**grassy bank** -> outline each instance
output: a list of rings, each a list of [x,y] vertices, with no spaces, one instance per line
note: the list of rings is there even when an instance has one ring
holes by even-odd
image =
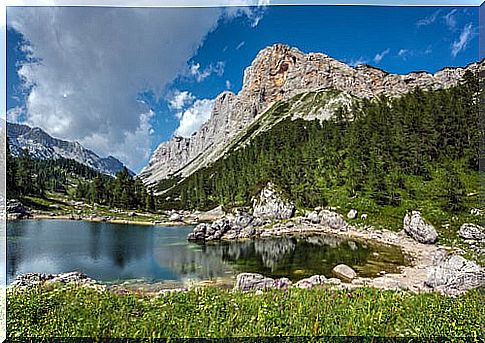
[[[278,291],[269,291],[261,295],[234,293],[214,288],[207,288],[181,293],[167,294],[152,298],[136,294],[118,295],[109,292],[99,293],[95,290],[70,286],[56,286],[49,289],[36,288],[23,293],[9,293],[8,298],[7,330],[10,337],[52,336],[131,337],[187,337],[276,336],[350,335],[381,336],[466,336],[477,337],[485,332],[485,292],[476,289],[456,298],[445,297],[437,294],[424,294],[414,295],[402,292],[370,289],[360,289],[353,291],[331,291],[326,289]]]

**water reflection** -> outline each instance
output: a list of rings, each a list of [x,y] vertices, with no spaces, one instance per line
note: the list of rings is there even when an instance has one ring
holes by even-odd
[[[389,272],[397,270],[397,266],[404,262],[402,255],[395,249],[367,244],[355,241],[343,240],[333,236],[313,236],[297,238],[284,237],[271,239],[199,245],[187,242],[186,237],[193,227],[170,228],[75,221],[41,220],[26,220],[7,223],[7,275],[9,284],[18,274],[29,272],[58,273],[76,270],[81,271],[93,278],[102,281],[115,281],[131,279],[141,279],[147,281],[175,281],[182,282],[188,279],[202,280],[234,275],[239,272],[256,272],[275,277],[288,277],[294,280],[315,274],[331,275],[331,270],[336,264],[343,263],[350,265],[361,275],[374,275],[381,270]],[[379,251],[379,255],[375,257],[374,251]]]

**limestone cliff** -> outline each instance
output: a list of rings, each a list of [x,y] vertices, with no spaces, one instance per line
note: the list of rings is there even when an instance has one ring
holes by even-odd
[[[277,101],[289,99],[300,93],[330,89],[339,91],[349,97],[370,98],[383,94],[389,96],[398,96],[410,91],[418,86],[424,89],[437,89],[451,87],[458,83],[467,69],[476,72],[480,63],[475,63],[463,68],[445,68],[434,74],[423,72],[415,72],[405,75],[391,74],[368,65],[361,65],[354,68],[321,53],[303,53],[295,48],[280,44],[276,44],[260,51],[250,66],[244,72],[243,87],[237,95],[231,92],[224,92],[216,98],[210,119],[195,133],[190,138],[174,137],[170,141],[161,143],[153,154],[148,164],[142,171],[140,175],[146,184],[153,184],[172,175],[186,176],[220,157],[224,151],[224,147]]]

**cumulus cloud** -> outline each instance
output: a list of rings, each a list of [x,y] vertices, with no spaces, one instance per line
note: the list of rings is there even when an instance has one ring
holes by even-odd
[[[150,122],[154,115],[145,104],[137,100],[141,92],[153,91],[158,97],[167,85],[187,70],[187,63],[202,44],[207,34],[215,29],[220,19],[228,20],[238,15],[246,15],[253,22],[255,17],[263,12],[257,7],[228,12],[221,7],[199,8],[142,8],[88,7],[9,7],[7,25],[21,33],[28,43],[21,48],[29,54],[29,61],[19,66],[18,74],[27,90],[25,105],[25,123],[41,127],[51,134],[62,139],[75,140],[102,155],[112,155],[122,160],[135,171],[143,166],[151,145],[150,135],[153,131]],[[213,73],[223,75],[224,64],[220,62],[201,70],[198,64],[191,65],[193,76],[200,82]],[[9,116],[16,117],[13,110]]]
[[[176,129],[175,134],[176,136],[189,137],[195,132],[210,118],[211,112],[214,102],[214,100],[208,99],[203,99],[201,100],[196,100],[192,106],[183,112],[180,116],[180,123],[178,128]]]
[[[220,61],[214,64],[209,64],[206,68],[202,69],[199,63],[191,63],[188,68],[188,73],[187,73],[189,77],[194,77],[197,82],[201,82],[205,80],[205,79],[215,73],[218,76],[222,76],[224,72],[225,62]]]
[[[451,53],[453,57],[456,57],[458,53],[464,50],[473,37],[474,36],[474,32],[472,23],[468,23],[463,29],[460,34],[459,38],[455,41],[452,44],[451,49],[452,47]]]
[[[153,116],[146,106],[137,100],[139,92],[149,89],[158,91],[175,78],[200,45],[206,34],[214,28],[221,14],[218,8],[191,9],[137,8],[120,8],[24,7],[8,9],[8,25],[23,34],[29,43],[30,57],[38,62],[22,64],[17,72],[25,85],[31,88],[26,100],[26,120],[28,124],[41,127],[54,136],[65,139],[75,140],[102,155],[112,155],[121,159],[135,170],[144,165],[143,157],[150,153],[150,120]]]
[[[388,48],[380,53],[376,54],[373,60],[377,64],[379,64],[382,60],[390,51],[390,49]]]
[[[179,91],[175,91],[171,98],[168,101],[170,108],[177,110],[181,110],[183,108],[187,105],[192,103],[195,99],[195,98],[190,92],[186,91],[181,92]]]

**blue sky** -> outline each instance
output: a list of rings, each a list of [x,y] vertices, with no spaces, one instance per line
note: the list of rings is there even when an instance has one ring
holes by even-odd
[[[478,27],[478,7],[286,6],[262,7],[221,9],[217,8],[134,9],[78,8],[64,9],[40,8],[8,8],[7,14],[7,106],[9,119],[42,127],[56,137],[78,141],[102,155],[110,154],[123,160],[136,171],[140,170],[158,144],[177,134],[188,136],[208,118],[213,99],[224,90],[238,92],[241,88],[243,71],[262,48],[275,43],[284,43],[298,48],[304,52],[322,52],[350,64],[367,63],[394,73],[406,73],[417,70],[434,72],[446,66],[464,66],[479,59]]]

